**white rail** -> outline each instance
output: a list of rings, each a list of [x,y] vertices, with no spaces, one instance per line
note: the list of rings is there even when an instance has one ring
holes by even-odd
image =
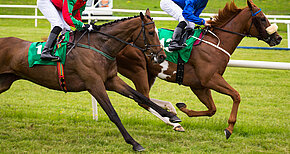
[[[0,15],[0,18],[17,18],[22,19],[20,18],[25,19],[35,19],[35,27],[37,27],[37,19],[44,19],[46,18],[42,16],[38,16],[37,13],[37,6],[35,5],[0,5],[0,7],[9,8],[31,8],[35,9],[35,14],[34,16],[30,16],[16,15]]]
[[[288,70],[290,70],[290,63],[280,62],[274,62],[258,61],[241,60],[230,60],[228,64],[228,66],[233,67],[237,67],[254,68],[271,69]]]

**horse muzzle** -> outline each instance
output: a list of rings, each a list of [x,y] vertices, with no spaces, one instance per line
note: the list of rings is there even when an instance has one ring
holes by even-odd
[[[272,47],[273,46],[279,45],[281,43],[282,37],[276,32],[270,35],[266,38],[261,39],[266,42],[268,45]]]

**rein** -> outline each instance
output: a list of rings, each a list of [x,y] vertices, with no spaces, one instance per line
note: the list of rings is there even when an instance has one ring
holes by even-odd
[[[144,23],[142,19],[142,28],[137,37],[133,43],[134,44],[125,41],[116,37],[99,31],[95,31],[95,32],[106,36],[117,40],[125,44],[129,45],[138,49],[143,52],[144,56],[147,50],[150,50],[150,47],[157,47],[162,45],[149,45],[147,44],[147,40],[145,30],[145,26],[150,24],[154,24],[154,22],[153,21],[145,24]],[[135,43],[141,34],[143,31],[143,39],[145,46],[145,48],[141,48],[135,45]],[[155,57],[159,54],[158,53],[162,51],[162,47],[156,54],[152,53],[150,54],[154,57]]]
[[[210,26],[214,28],[214,29],[218,29],[218,30],[233,34],[239,35],[245,37],[255,37],[250,35],[251,34],[245,34],[231,31],[220,28],[215,26]],[[252,10],[251,9],[252,17],[253,17],[257,15],[257,14],[261,12],[261,7],[260,10],[255,13],[254,14]],[[249,33],[251,28],[253,24],[253,19],[250,26],[250,27],[247,33]]]
[[[114,39],[123,43],[131,46],[140,50],[145,54],[146,51],[150,49],[150,47],[162,46],[160,45],[149,45],[147,44],[147,40],[145,30],[145,26],[150,24],[154,24],[154,22],[153,21],[145,24],[144,23],[143,19],[142,21],[142,26],[141,30],[138,35],[138,36],[134,42],[132,43],[134,44],[125,41],[116,37],[112,35],[108,34],[98,31],[94,30],[94,32],[98,33],[103,35]],[[72,43],[73,45],[70,49],[67,54],[68,55],[75,46],[86,48],[93,50],[101,54],[110,60],[115,60],[116,58],[109,55],[95,48],[90,46],[90,41],[89,36],[90,32],[89,32],[86,30],[80,37],[76,42],[77,43]],[[145,46],[145,48],[141,48],[141,47],[135,45],[135,43],[141,34],[143,31],[143,39]],[[87,32],[88,32],[88,45],[78,43],[83,37]],[[157,56],[160,51],[161,53],[162,49],[162,47],[156,54],[152,53],[150,54],[153,56]]]
[[[109,55],[95,48],[88,45],[83,44],[79,43],[76,45],[79,47],[81,47],[93,50],[101,54],[108,59],[114,61],[116,58]]]
[[[211,42],[204,40],[201,39],[196,37],[192,36],[193,37],[196,39],[197,39],[216,48],[223,52],[224,53],[229,57],[231,57],[231,55],[225,50],[219,46],[219,41],[217,45],[216,45]],[[211,26],[212,28],[217,29],[221,31],[233,34],[238,35],[245,37],[254,37],[248,34],[245,34],[231,31],[220,28],[215,26]],[[212,32],[208,29],[208,28],[207,26],[205,31],[208,32],[209,32],[219,40],[219,38]],[[257,14],[261,12],[261,7],[260,10],[255,13],[252,12],[252,11],[251,9],[252,16],[253,17],[257,15]],[[250,27],[247,33],[249,33],[251,28],[253,24],[253,19],[250,26]]]
[[[214,29],[218,29],[218,30],[230,33],[238,35],[245,37],[253,37],[253,36],[246,34],[244,34],[240,33],[227,30],[214,26],[210,26],[214,28]]]

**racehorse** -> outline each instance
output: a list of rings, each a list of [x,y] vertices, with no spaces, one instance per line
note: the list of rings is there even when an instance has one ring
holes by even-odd
[[[173,123],[182,121],[175,115],[165,110],[152,102],[147,98],[129,86],[117,76],[117,67],[115,57],[125,46],[129,44],[143,51],[145,56],[156,61],[162,62],[165,58],[165,54],[162,49],[157,35],[155,29],[155,24],[150,16],[150,12],[147,8],[146,14],[140,13],[140,16],[136,16],[114,21],[98,26],[94,25],[94,30],[91,32],[86,31],[82,32],[78,31],[73,32],[76,41],[72,43],[73,48],[67,55],[64,67],[64,74],[68,92],[73,92],[88,91],[93,97],[97,99],[100,105],[113,123],[116,125],[127,143],[132,145],[134,150],[139,151],[145,150],[142,146],[132,138],[124,127],[121,121],[113,107],[105,90],[113,91],[132,99],[140,104],[146,104],[163,116],[168,117]],[[28,65],[28,50],[32,42],[13,37],[0,38],[0,94],[8,90],[14,81],[21,79],[28,80],[45,87],[56,90],[61,90],[57,75],[57,70],[55,66],[44,65],[44,66],[37,65],[31,68]],[[96,50],[100,51],[103,53],[96,52]],[[132,44],[127,42],[135,42]]]
[[[255,37],[265,42],[271,46],[278,45],[282,39],[277,32],[277,27],[271,24],[260,9],[251,0],[247,0],[248,7],[241,9],[236,6],[234,2],[228,3],[226,5],[211,22],[212,27],[210,29],[203,39],[204,40],[199,46],[193,46],[192,52],[187,63],[184,64],[184,75],[182,85],[190,87],[192,91],[207,108],[209,110],[203,111],[197,111],[188,109],[184,103],[178,103],[176,104],[179,109],[190,117],[208,116],[210,117],[214,115],[216,111],[216,107],[211,94],[211,89],[231,97],[233,101],[232,111],[228,120],[228,126],[224,131],[227,139],[230,137],[233,131],[237,116],[238,109],[240,102],[240,96],[238,92],[228,84],[222,76],[228,64],[230,57],[238,45],[245,36],[251,37]],[[146,57],[135,49],[127,45],[117,56],[118,71],[124,76],[130,79],[134,83],[136,90],[149,98],[149,92],[157,76],[158,77],[169,82],[176,82],[176,76],[177,64],[165,60],[162,64],[154,64]],[[162,102],[161,106],[165,108],[172,106],[170,102],[158,100],[154,103]],[[155,115],[168,124],[175,126],[167,120],[157,114],[152,112]],[[220,46],[214,45],[212,44],[219,44],[220,41]]]

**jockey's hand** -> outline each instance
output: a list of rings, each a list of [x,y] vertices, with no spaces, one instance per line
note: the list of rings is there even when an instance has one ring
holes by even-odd
[[[211,27],[211,24],[209,24],[209,21],[206,21],[204,25],[204,26],[208,27],[206,26]]]
[[[84,30],[88,30],[89,32],[93,30],[93,25],[88,24],[84,24],[83,27]]]

